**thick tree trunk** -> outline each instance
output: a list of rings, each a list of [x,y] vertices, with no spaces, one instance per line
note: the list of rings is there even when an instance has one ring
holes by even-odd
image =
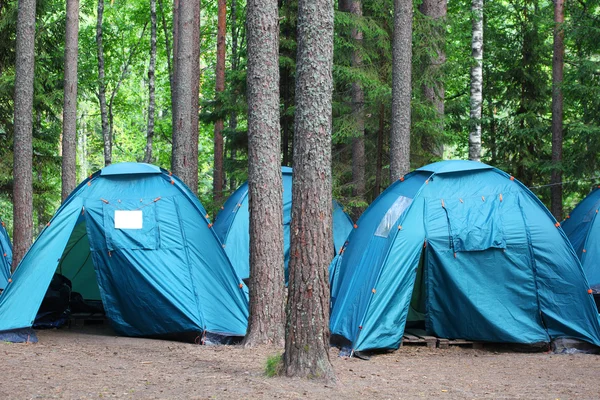
[[[291,229],[291,243],[289,269],[289,294],[287,308],[287,324],[284,360],[285,375],[315,378],[335,379],[329,356],[329,301],[328,266],[333,256],[332,241],[332,193],[331,152],[333,33],[333,3],[328,0],[298,0],[298,12],[296,102],[294,145],[293,203]]]
[[[193,169],[195,159],[197,164],[198,149],[193,147],[192,112],[193,84],[194,80],[193,76],[194,68],[193,64],[194,46],[194,40],[195,2],[189,1],[181,1],[178,10],[178,32],[176,66],[176,95],[175,99],[176,105],[174,110],[175,120],[175,128],[173,134],[172,157],[172,171],[195,193],[197,189],[198,172]]]
[[[564,32],[563,28],[564,18],[564,0],[554,0],[555,7],[554,14],[555,23],[554,30],[554,42],[552,74],[553,83],[552,102],[552,161],[553,167],[551,175],[551,209],[552,213],[557,220],[562,220],[563,209],[562,200],[562,169],[561,165],[562,161],[563,141],[563,98],[562,89],[565,47],[564,46]]]
[[[193,44],[192,65],[192,92],[191,105],[192,109],[191,114],[191,152],[194,153],[190,155],[189,162],[189,172],[192,183],[191,189],[196,195],[198,190],[198,152],[199,130],[199,103],[200,81],[200,26],[201,0],[194,0]]]
[[[445,112],[444,107],[445,90],[442,73],[443,66],[446,61],[445,46],[445,27],[444,25],[447,13],[447,0],[424,0],[420,6],[420,11],[426,16],[433,20],[435,34],[430,43],[432,47],[429,52],[430,56],[427,67],[427,75],[433,77],[433,84],[423,86],[423,94],[425,99],[432,104],[437,112],[437,117],[440,121],[439,132],[443,132],[444,126],[443,121]],[[422,139],[422,145],[424,150],[430,154],[438,158],[443,158],[443,146],[435,136],[437,135],[427,134]]]
[[[103,31],[102,26],[103,22],[104,0],[98,0],[96,34],[98,70],[98,95],[100,107],[101,121],[101,125],[103,141],[104,157],[105,165],[110,165],[112,162],[112,136],[110,131],[109,114],[106,98],[106,93],[105,72],[104,61],[103,40],[102,42]]]
[[[381,190],[382,173],[383,163],[383,142],[384,138],[385,116],[385,105],[382,103],[380,107],[380,111],[379,126],[377,140],[377,150],[376,167],[375,186],[374,191],[373,198],[375,198],[380,194]]]
[[[75,189],[77,182],[76,159],[77,137],[77,71],[79,16],[79,0],[67,0],[66,5],[66,19],[64,69],[64,93],[62,147],[62,176],[61,197],[63,201]]]
[[[225,54],[226,46],[225,42],[226,28],[226,0],[218,0],[217,44],[216,77],[216,85],[215,90],[217,98],[217,113],[221,112],[220,100],[219,97],[225,90]],[[223,194],[224,170],[223,172],[223,137],[224,121],[220,116],[216,121],[214,127],[214,158],[213,181],[213,195],[215,204],[220,204],[222,200]]]
[[[279,89],[278,48],[279,44],[277,0],[252,0],[247,6],[248,68],[247,74],[248,106],[248,150],[249,174],[248,178],[250,223],[250,315],[248,332],[244,342],[246,346],[269,343],[283,346],[285,334],[284,284],[282,180],[280,162]]]
[[[480,161],[481,157],[481,128],[482,106],[483,74],[482,66],[483,54],[483,0],[472,0],[472,50],[473,64],[471,68],[471,84],[470,107],[471,131],[469,137],[469,160]]]
[[[150,48],[150,57],[148,73],[149,100],[148,111],[147,138],[145,153],[144,162],[148,163],[152,163],[152,148],[154,133],[154,123],[155,101],[155,75],[156,53],[157,24],[156,21],[156,0],[150,0],[151,27]]]
[[[352,140],[352,171],[353,189],[352,193],[356,200],[365,201],[366,182],[365,171],[366,160],[365,159],[365,124],[364,101],[364,92],[361,84],[358,80],[352,83],[352,113],[354,118],[355,126],[354,136]],[[351,64],[353,68],[360,69],[363,65],[361,51],[363,39],[363,32],[356,28],[352,29],[352,37],[356,47],[352,55]],[[339,2],[339,6],[344,8],[341,10],[351,13],[357,18],[362,18],[362,5],[361,0],[347,0]],[[353,207],[352,213],[355,220],[361,215],[365,207]]]
[[[410,168],[410,141],[411,105],[412,31],[412,23],[413,13],[412,2],[404,0],[394,0],[394,25],[392,57],[392,106],[390,148],[390,178],[392,183],[409,172]]]
[[[13,160],[13,253],[12,270],[14,271],[25,254],[32,242],[33,228],[33,174],[32,159],[33,155],[32,142],[32,116],[34,85],[34,52],[36,4],[35,0],[19,0],[18,5],[16,44],[14,107],[14,137]]]

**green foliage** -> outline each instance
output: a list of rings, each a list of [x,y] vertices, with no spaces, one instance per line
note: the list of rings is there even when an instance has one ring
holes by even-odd
[[[272,377],[280,375],[283,365],[283,360],[281,354],[277,354],[268,357],[266,362],[265,369],[265,375],[268,377]]]

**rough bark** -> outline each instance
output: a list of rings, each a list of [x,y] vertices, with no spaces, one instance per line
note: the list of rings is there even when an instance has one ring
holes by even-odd
[[[562,90],[565,46],[564,45],[564,32],[563,28],[564,20],[564,4],[565,0],[555,0],[554,3],[554,43],[552,73],[552,84],[553,88],[552,97],[552,161],[553,167],[551,175],[551,212],[558,221],[562,220],[563,209],[562,200],[562,167],[561,169],[563,146],[563,97]]]
[[[79,0],[67,0],[66,5],[66,21],[64,66],[64,91],[63,114],[62,151],[62,176],[61,197],[63,201],[75,189],[77,182],[76,159],[77,137],[77,68],[79,19]]]
[[[392,183],[410,171],[410,138],[411,106],[412,28],[413,9],[412,2],[401,0],[394,0],[394,25],[392,57],[392,105],[390,147],[390,178]]]
[[[195,19],[194,13],[196,8],[193,1],[180,1],[178,9],[178,32],[176,64],[176,92],[175,101],[176,105],[174,109],[175,121],[172,150],[172,170],[192,191],[197,192],[197,170],[192,169],[195,158],[197,164],[197,148],[193,148],[192,116],[193,78],[194,30],[193,26]]]
[[[152,163],[152,148],[154,133],[155,94],[155,75],[156,53],[157,26],[156,17],[156,0],[150,0],[151,31],[150,42],[150,58],[148,72],[149,101],[148,110],[147,137],[144,162],[148,163]]]
[[[103,22],[104,0],[98,0],[97,13],[96,38],[97,48],[98,74],[98,97],[100,105],[101,123],[103,141],[104,159],[105,165],[110,165],[112,162],[112,136],[110,132],[108,108],[106,98],[106,91],[104,59],[103,40],[103,33],[102,26]]]
[[[296,105],[294,140],[294,152],[293,199],[291,229],[291,243],[289,269],[289,292],[287,308],[287,325],[283,368],[286,375],[331,380],[335,378],[329,355],[329,300],[328,267],[332,257],[332,201],[331,150],[333,32],[333,3],[329,0],[298,0],[298,11]]]
[[[217,42],[216,77],[216,85],[215,89],[217,100],[217,107],[216,111],[219,115],[221,111],[220,102],[220,97],[225,89],[225,54],[226,46],[225,42],[226,28],[226,0],[218,0]],[[213,180],[213,195],[215,204],[220,204],[222,200],[223,194],[224,170],[223,172],[223,137],[224,121],[220,116],[215,122],[214,127],[214,157]]]
[[[194,0],[193,38],[192,69],[192,92],[191,105],[192,109],[191,114],[191,154],[189,160],[189,164],[188,168],[191,181],[191,189],[196,195],[198,188],[198,152],[199,130],[199,102],[200,80],[200,24],[201,0]]]
[[[439,127],[439,132],[443,132],[444,126],[443,122],[445,110],[444,107],[445,89],[443,81],[442,70],[443,66],[446,61],[445,46],[445,28],[443,25],[445,21],[447,13],[447,0],[424,0],[419,7],[420,11],[426,16],[432,19],[435,34],[430,43],[432,47],[429,52],[430,56],[426,67],[430,76],[434,77],[432,84],[423,86],[423,94],[425,99],[432,104],[437,112],[437,117],[440,122]],[[443,158],[443,146],[435,136],[431,134],[426,134],[422,139],[422,145],[424,150],[436,157]]]
[[[365,169],[366,164],[365,155],[365,123],[364,100],[364,93],[362,85],[358,80],[352,83],[351,95],[352,101],[352,113],[354,120],[354,136],[352,140],[352,168],[353,196],[359,201],[365,201],[366,182]],[[361,30],[353,27],[351,35],[356,47],[351,58],[351,67],[358,69],[362,68],[363,61],[360,48],[362,47],[363,39],[363,34]],[[340,10],[351,13],[358,19],[362,18],[362,5],[361,0],[347,0],[339,2]],[[362,214],[364,207],[353,207],[352,213],[355,220]]]
[[[277,0],[253,0],[248,2],[246,19],[248,43],[247,93],[248,103],[248,152],[249,174],[248,178],[250,225],[250,314],[248,332],[244,342],[246,346],[269,343],[283,346],[285,334],[284,283],[282,178],[280,164],[279,87],[278,47],[279,43]]]
[[[483,56],[483,0],[472,0],[472,50],[473,64],[471,68],[471,82],[470,109],[471,129],[469,137],[469,160],[480,161],[481,157],[481,128],[482,106],[483,74],[482,64]]]
[[[33,228],[33,176],[32,159],[33,155],[32,146],[32,115],[34,84],[34,52],[36,4],[35,0],[19,0],[18,5],[15,70],[14,113],[13,183],[13,255],[12,270],[14,271],[32,242]]]

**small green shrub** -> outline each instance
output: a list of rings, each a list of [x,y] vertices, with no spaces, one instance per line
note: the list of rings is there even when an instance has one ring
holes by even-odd
[[[265,369],[265,373],[267,377],[273,377],[277,375],[279,375],[282,365],[282,358],[281,354],[277,354],[268,357],[266,362]]]

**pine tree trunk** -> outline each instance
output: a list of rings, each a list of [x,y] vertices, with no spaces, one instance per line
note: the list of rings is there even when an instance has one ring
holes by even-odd
[[[226,0],[218,0],[217,42],[216,78],[216,85],[215,90],[217,98],[217,114],[221,109],[219,96],[224,92],[225,86],[225,54],[226,46],[225,42],[226,28]],[[215,204],[219,205],[222,201],[224,176],[223,165],[223,137],[224,121],[220,116],[216,121],[214,127],[214,158],[213,181],[213,194]]]
[[[445,111],[444,106],[445,90],[442,71],[444,63],[446,62],[445,45],[445,29],[444,25],[447,13],[447,0],[424,0],[420,6],[420,11],[426,16],[432,19],[435,36],[429,41],[432,47],[429,51],[430,57],[428,61],[427,70],[427,75],[433,77],[433,84],[423,86],[423,94],[425,99],[432,104],[437,112],[437,117],[440,122],[438,135],[426,134],[422,139],[422,145],[424,150],[430,154],[438,158],[443,158],[443,145],[439,143],[434,136],[439,136],[439,133],[443,132],[444,127],[443,120]]]
[[[13,184],[13,252],[12,270],[14,271],[32,242],[33,228],[33,172],[32,159],[33,155],[32,142],[33,117],[32,117],[34,86],[34,53],[36,10],[36,0],[19,0],[18,5],[15,71],[14,111]]]
[[[329,357],[329,301],[328,266],[333,256],[332,241],[332,189],[331,156],[333,34],[333,3],[328,0],[298,0],[298,12],[296,102],[294,145],[293,203],[291,229],[291,243],[289,269],[289,294],[287,308],[287,325],[283,368],[286,375],[331,380],[336,379]]]
[[[147,138],[145,153],[144,162],[148,163],[152,163],[152,148],[154,133],[155,94],[155,75],[156,53],[157,26],[156,19],[156,0],[150,0],[151,22],[150,54],[150,59],[148,73],[149,100],[148,111]]]
[[[104,64],[103,35],[103,31],[102,26],[103,22],[104,0],[98,0],[96,34],[98,70],[98,95],[100,106],[102,135],[103,139],[104,159],[105,165],[110,165],[112,162],[112,138],[110,130],[109,116],[109,112],[106,99],[105,68]]]
[[[176,106],[174,110],[175,118],[175,128],[173,134],[172,157],[172,172],[178,176],[195,194],[197,190],[198,173],[193,168],[195,158],[197,164],[197,148],[193,148],[192,116],[193,84],[194,80],[193,76],[194,70],[193,62],[194,50],[194,26],[196,6],[193,1],[180,1],[178,9],[178,27],[176,74]]]
[[[555,7],[554,14],[555,23],[554,30],[554,42],[552,74],[553,83],[552,102],[552,161],[553,167],[551,175],[551,209],[552,213],[557,220],[562,220],[563,209],[562,202],[562,169],[561,165],[562,161],[563,141],[563,96],[562,91],[564,60],[564,32],[563,28],[564,18],[564,0],[554,0]]]
[[[79,16],[79,0],[67,0],[66,5],[66,19],[64,69],[64,95],[63,118],[62,147],[62,176],[61,197],[63,201],[75,189],[77,182],[76,160],[77,138],[77,70]]]
[[[411,93],[412,43],[412,23],[413,13],[412,2],[404,0],[394,0],[394,25],[392,57],[392,106],[390,148],[390,180],[394,182],[409,172],[410,166]]]
[[[364,202],[365,198],[366,185],[365,168],[366,163],[365,156],[365,124],[364,101],[364,92],[361,84],[358,80],[352,83],[352,113],[354,118],[355,126],[354,136],[352,140],[352,166],[353,194],[356,200]],[[356,28],[352,29],[352,38],[355,43],[356,48],[352,54],[351,63],[352,67],[358,69],[362,68],[362,59],[361,50],[363,39],[363,32]],[[362,18],[362,5],[361,0],[347,0],[339,3],[343,10],[352,14],[358,19]],[[352,215],[355,220],[362,214],[364,207],[353,207]]]
[[[198,152],[199,130],[199,103],[200,81],[200,28],[201,0],[194,0],[193,42],[192,65],[192,73],[191,124],[191,145],[188,170],[189,169],[190,188],[194,194],[197,194],[198,188]]]
[[[470,108],[471,130],[469,137],[469,160],[480,161],[481,157],[481,128],[482,106],[483,72],[482,68],[483,52],[483,0],[472,0],[472,49],[473,65],[471,68],[471,87]]]
[[[279,73],[278,60],[279,54],[278,13],[277,0],[253,0],[247,4],[248,67],[247,72],[248,124],[248,152],[249,174],[248,178],[250,223],[250,315],[248,332],[244,342],[246,346],[269,343],[283,346],[285,334],[284,285],[282,178],[280,164],[279,89]]]

